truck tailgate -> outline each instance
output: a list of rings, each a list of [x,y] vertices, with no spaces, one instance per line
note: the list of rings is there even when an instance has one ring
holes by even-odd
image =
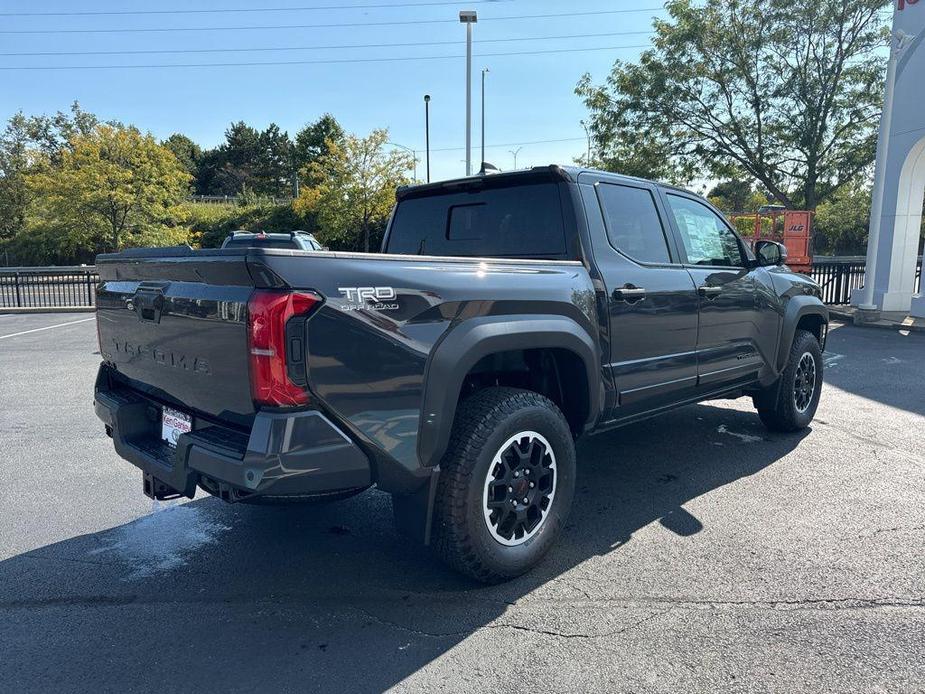
[[[98,264],[101,281],[97,294],[97,321],[102,356],[129,385],[187,410],[206,414],[243,425],[249,422],[255,411],[250,390],[247,321],[247,302],[255,286],[247,267],[245,255],[200,253],[195,255],[101,258]]]

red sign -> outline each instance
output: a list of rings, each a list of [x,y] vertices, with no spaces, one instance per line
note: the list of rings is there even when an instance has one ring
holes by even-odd
[[[898,0],[897,10],[901,11],[904,10],[907,4],[912,5],[918,4],[919,0]]]

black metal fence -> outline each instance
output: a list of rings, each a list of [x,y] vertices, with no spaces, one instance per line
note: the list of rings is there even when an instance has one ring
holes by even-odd
[[[95,303],[95,291],[98,278],[95,266],[65,267],[0,268],[0,308],[70,308],[93,307]]]
[[[99,278],[94,266],[62,267],[0,268],[0,308],[22,308],[95,307],[95,289]],[[844,257],[818,258],[814,259],[811,276],[822,288],[824,302],[830,305],[849,304],[852,290],[863,286],[865,274],[865,257]],[[916,269],[915,292],[921,292],[922,263],[920,258]]]
[[[811,274],[812,278],[819,284],[822,289],[824,303],[831,305],[841,305],[850,303],[852,290],[864,286],[866,258],[862,257],[850,257],[814,258]],[[922,262],[920,257],[916,266],[915,287],[914,292],[921,292],[921,284]]]

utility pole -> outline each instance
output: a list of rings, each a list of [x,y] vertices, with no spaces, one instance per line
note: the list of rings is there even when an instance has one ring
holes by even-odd
[[[521,147],[523,146],[519,147],[515,150],[509,150],[509,151],[513,156],[513,169],[516,170],[517,168],[517,158],[519,151],[524,147]]]
[[[294,148],[290,148],[290,164],[292,172],[292,190],[293,196],[296,200],[300,195],[299,184],[299,173],[296,165]]]
[[[580,123],[584,130],[586,135],[587,141],[587,152],[585,165],[590,167],[591,161],[591,138],[589,130],[584,120],[581,120]]]
[[[485,162],[485,98],[485,81],[486,75],[489,71],[489,68],[483,68],[481,72],[481,155],[480,170]]]
[[[430,160],[429,137],[429,104],[431,98],[429,94],[424,94],[425,112],[425,137],[426,159],[426,179],[427,183],[430,183]]]
[[[460,22],[466,24],[467,30],[466,86],[466,176],[471,175],[471,73],[472,51],[472,25],[477,22],[477,15],[476,11],[470,10],[468,11],[460,11],[459,16]]]

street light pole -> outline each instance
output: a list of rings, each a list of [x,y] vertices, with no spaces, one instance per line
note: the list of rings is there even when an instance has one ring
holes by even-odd
[[[417,165],[416,150],[413,149],[404,145],[403,145],[389,141],[385,144],[399,148],[408,152],[412,154],[413,162],[413,174],[414,182],[417,183],[417,171],[416,167]]]
[[[466,24],[467,32],[466,85],[466,176],[471,175],[471,69],[472,47],[472,25],[477,22],[477,12],[470,10],[468,11],[460,11],[459,16],[460,22]]]
[[[522,148],[523,147],[519,147],[515,150],[509,150],[509,151],[513,156],[513,169],[516,170],[517,168],[517,157],[519,152]]]
[[[485,156],[485,78],[490,69],[484,67],[481,72],[481,157],[480,170],[486,161]]]
[[[430,160],[429,137],[429,104],[431,98],[429,94],[424,94],[425,112],[425,138],[426,160],[426,177],[427,183],[430,183]]]

